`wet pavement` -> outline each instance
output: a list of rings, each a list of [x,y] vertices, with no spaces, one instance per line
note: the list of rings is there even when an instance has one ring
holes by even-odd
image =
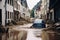
[[[9,29],[9,32],[7,36],[4,35],[2,39],[5,40],[7,39],[7,40],[17,40],[18,39],[18,40],[42,40],[42,38],[41,38],[41,31],[42,31],[42,29],[34,29],[34,28],[30,28],[30,26],[32,26],[32,24],[24,24],[24,25],[20,25],[20,26],[18,25],[19,26],[13,27],[11,29]],[[6,37],[6,39],[3,39],[4,37]],[[8,37],[7,36],[8,36]]]
[[[42,36],[40,35],[39,36],[38,38],[36,34],[37,34],[41,34],[41,30],[39,29],[30,29],[29,31],[29,28],[27,34],[28,32],[27,37],[27,39],[25,40],[42,40],[40,36]],[[39,32],[40,33],[38,33],[38,32]]]
[[[18,30],[18,31],[22,30],[27,31],[27,36],[26,40],[42,40],[41,35],[41,33],[42,29],[38,29],[30,28],[29,27],[33,25],[31,24],[26,24],[28,25],[23,25],[23,28],[22,25],[18,27],[13,28],[14,30]]]
[[[25,28],[27,29],[23,28],[21,28],[17,30],[22,30],[27,31],[27,36],[26,40],[42,40],[41,35],[41,33],[42,29],[31,29]],[[40,35],[39,36],[39,37],[36,36]]]

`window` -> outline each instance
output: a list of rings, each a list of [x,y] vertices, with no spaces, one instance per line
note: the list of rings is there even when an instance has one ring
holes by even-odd
[[[13,13],[12,11],[11,18],[13,19],[14,16]]]
[[[9,11],[8,13],[8,20],[9,18]]]
[[[7,10],[6,12],[6,20],[7,18]]]
[[[50,21],[52,18],[52,11],[50,14]]]
[[[47,19],[49,19],[49,13],[47,13]]]
[[[7,0],[7,3],[13,6],[13,0]]]
[[[11,14],[12,14],[10,11],[10,17],[11,19]]]

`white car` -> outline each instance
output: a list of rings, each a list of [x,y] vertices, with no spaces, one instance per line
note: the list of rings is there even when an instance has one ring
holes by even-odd
[[[45,23],[43,19],[35,19],[32,26],[30,27],[33,28],[45,28]]]

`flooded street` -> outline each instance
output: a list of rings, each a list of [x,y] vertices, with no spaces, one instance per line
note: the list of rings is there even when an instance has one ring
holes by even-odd
[[[41,37],[37,37],[37,35],[35,34],[40,34],[41,32],[42,31],[38,31],[41,29],[37,30],[39,29],[31,29],[27,32],[28,34],[27,35],[27,39],[25,40],[42,40]],[[38,32],[40,33],[37,33]]]
[[[42,40],[41,35],[41,33],[42,29],[31,29],[25,28],[21,28],[17,30],[22,30],[27,31],[27,35],[25,36],[27,36],[26,40]]]
[[[33,24],[26,24],[18,26],[17,26],[9,29],[8,33],[4,35],[2,35],[2,38],[5,38],[2,40],[42,40],[41,35],[42,29],[38,29],[32,28],[29,27]]]
[[[27,28],[30,27],[32,24],[27,24],[27,26],[23,25],[24,28],[21,27],[20,25],[19,27],[13,28],[14,30],[17,30],[20,31],[21,30],[27,31],[27,35],[26,36],[27,36],[26,40],[42,40],[42,38],[40,37],[41,36],[41,31],[42,31],[42,29]],[[27,27],[27,26],[29,26]],[[25,26],[25,27],[24,26]],[[25,28],[26,27],[26,28]]]
[[[60,0],[0,0],[0,40],[60,40]]]

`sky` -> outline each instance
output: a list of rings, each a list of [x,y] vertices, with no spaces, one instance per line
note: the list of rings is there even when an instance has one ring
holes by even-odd
[[[30,10],[41,0],[27,0],[27,3]]]

